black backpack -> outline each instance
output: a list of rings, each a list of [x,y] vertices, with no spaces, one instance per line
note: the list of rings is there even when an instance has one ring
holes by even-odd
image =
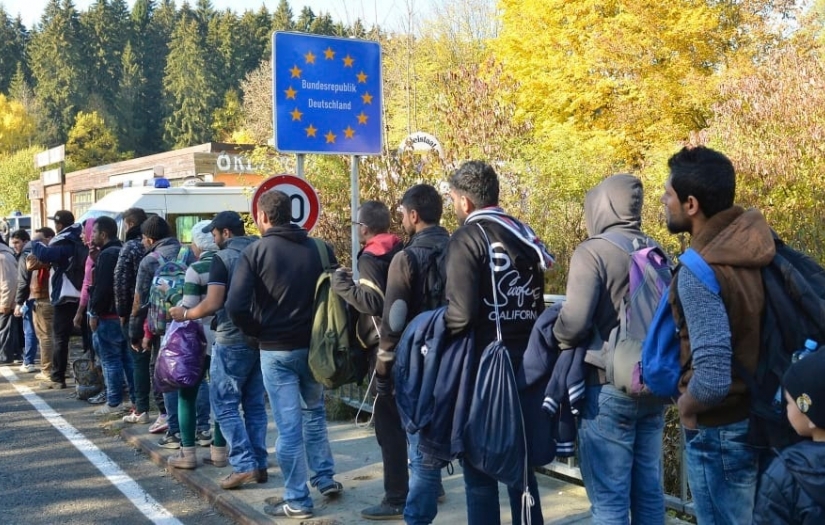
[[[404,251],[408,254],[412,272],[416,276],[417,282],[413,284],[413,289],[421,294],[422,300],[421,307],[418,312],[430,310],[446,305],[445,291],[446,273],[446,246],[433,245],[431,246],[415,246],[407,247]]]
[[[767,446],[780,449],[802,440],[793,429],[787,419],[784,397],[778,402],[774,401],[781,386],[782,376],[791,363],[793,353],[803,348],[807,339],[812,339],[820,346],[825,344],[825,270],[810,257],[791,248],[774,234],[776,254],[771,263],[762,270],[765,299],[758,364],[754,375],[747,374],[739,363],[734,363],[734,369],[747,383],[751,398],[750,432],[749,441],[756,446]]]

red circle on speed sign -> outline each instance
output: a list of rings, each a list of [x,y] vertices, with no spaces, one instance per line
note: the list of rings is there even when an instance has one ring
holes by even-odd
[[[316,190],[305,180],[294,175],[283,174],[272,177],[261,183],[254,193],[251,206],[253,219],[257,220],[258,202],[261,196],[267,191],[274,189],[281,191],[289,196],[292,204],[292,222],[308,231],[312,230],[318,221],[320,210],[320,203]]]

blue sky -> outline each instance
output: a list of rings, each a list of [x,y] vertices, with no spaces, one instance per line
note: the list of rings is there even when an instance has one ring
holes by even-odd
[[[411,4],[419,20],[435,0],[289,0],[296,17],[304,5],[309,5],[315,13],[329,12],[334,20],[350,23],[361,17],[367,27],[375,23],[387,29],[401,29],[407,17],[407,5]],[[12,18],[20,14],[26,27],[31,28],[39,21],[48,0],[0,0]],[[242,12],[249,9],[256,10],[263,4],[272,12],[277,6],[280,0],[212,0],[213,6],[219,10],[230,8],[236,12]],[[73,0],[79,11],[84,11],[96,0]],[[183,0],[176,0],[176,5],[182,6]],[[135,0],[126,0],[130,7]],[[190,0],[190,5],[194,6],[197,0]]]

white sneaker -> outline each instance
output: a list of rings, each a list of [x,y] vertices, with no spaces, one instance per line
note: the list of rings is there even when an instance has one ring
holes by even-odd
[[[34,379],[43,381],[47,381],[50,380],[50,376],[42,371],[40,372],[34,376]]]
[[[123,421],[127,423],[148,424],[149,422],[149,417],[148,412],[146,412],[139,414],[137,412],[133,412],[127,415],[122,418]]]
[[[168,425],[167,414],[161,413],[153,424],[149,428],[149,432],[154,434],[165,433],[168,429]]]
[[[22,364],[19,368],[18,370],[23,373],[32,373],[37,372],[37,367],[33,364]]]
[[[118,414],[123,413],[126,409],[123,403],[113,406],[106,404],[94,411],[94,415],[100,416]]]

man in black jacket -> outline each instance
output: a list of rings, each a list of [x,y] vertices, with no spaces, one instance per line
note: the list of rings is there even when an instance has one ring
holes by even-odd
[[[106,403],[94,413],[100,416],[119,413],[131,407],[134,402],[134,385],[132,360],[127,342],[121,327],[115,304],[114,275],[115,268],[122,245],[117,236],[117,224],[113,218],[103,216],[96,219],[93,225],[91,243],[100,249],[94,268],[93,286],[91,288],[88,306],[89,318],[89,327],[92,331],[93,344],[97,355],[101,358],[106,387]],[[130,396],[130,403],[123,403],[123,380],[125,372]]]
[[[245,335],[259,340],[263,378],[279,433],[276,452],[285,480],[284,504],[265,507],[265,512],[275,516],[305,519],[313,515],[313,502],[307,487],[308,476],[307,465],[315,474],[308,480],[325,496],[338,495],[343,489],[342,484],[334,480],[334,463],[329,443],[325,415],[323,386],[315,380],[309,368],[308,355],[314,312],[315,283],[324,270],[317,245],[305,230],[291,223],[292,206],[289,196],[277,190],[271,190],[261,195],[256,220],[263,237],[248,247],[238,260],[225,307],[231,319]],[[325,245],[331,264],[337,265],[332,249]]]
[[[514,369],[518,370],[534,322],[543,310],[543,273],[552,263],[552,258],[531,230],[498,207],[499,185],[497,174],[491,166],[479,161],[469,161],[460,166],[450,179],[451,195],[460,227],[451,237],[447,252],[446,294],[448,303],[445,318],[446,328],[453,337],[474,330],[477,355],[497,338],[496,315],[500,324],[503,342],[509,350]],[[468,522],[475,524],[500,524],[498,481],[464,460],[463,466],[468,508]],[[531,509],[532,523],[543,523],[534,473],[528,472],[528,484],[535,503]],[[522,490],[508,486],[513,523],[520,523]],[[491,276],[491,252],[495,271]]]
[[[391,216],[386,204],[376,201],[365,201],[359,209],[357,226],[360,243],[364,246],[358,257],[359,280],[357,284],[352,279],[351,273],[345,268],[339,268],[333,276],[332,283],[334,291],[356,310],[359,315],[356,330],[360,342],[373,359],[379,344],[379,327],[384,307],[384,296],[390,262],[402,246],[401,240],[395,235],[388,233]],[[408,482],[404,435],[399,426],[389,431],[401,435],[401,440],[388,441],[385,418],[377,400],[374,412],[377,438],[382,451],[385,495],[382,504],[362,510],[362,516],[368,519],[399,519],[406,499]]]
[[[408,436],[402,426],[395,399],[390,372],[395,358],[395,349],[407,324],[417,315],[428,308],[425,299],[429,294],[425,269],[444,260],[436,254],[445,252],[450,234],[439,224],[443,209],[442,197],[434,187],[426,184],[418,184],[407,190],[402,198],[400,208],[403,226],[410,239],[404,250],[393,258],[389,269],[376,368],[377,396],[374,412],[376,433],[384,459],[386,496],[380,505],[363,510],[362,517],[369,519],[396,519],[402,515],[408,524],[431,523],[437,514],[437,501],[440,489],[440,466],[426,463],[418,450],[418,434]],[[408,477],[406,466],[408,440],[411,472],[408,492],[404,486],[405,499],[392,500],[387,477],[397,478],[398,492]]]

